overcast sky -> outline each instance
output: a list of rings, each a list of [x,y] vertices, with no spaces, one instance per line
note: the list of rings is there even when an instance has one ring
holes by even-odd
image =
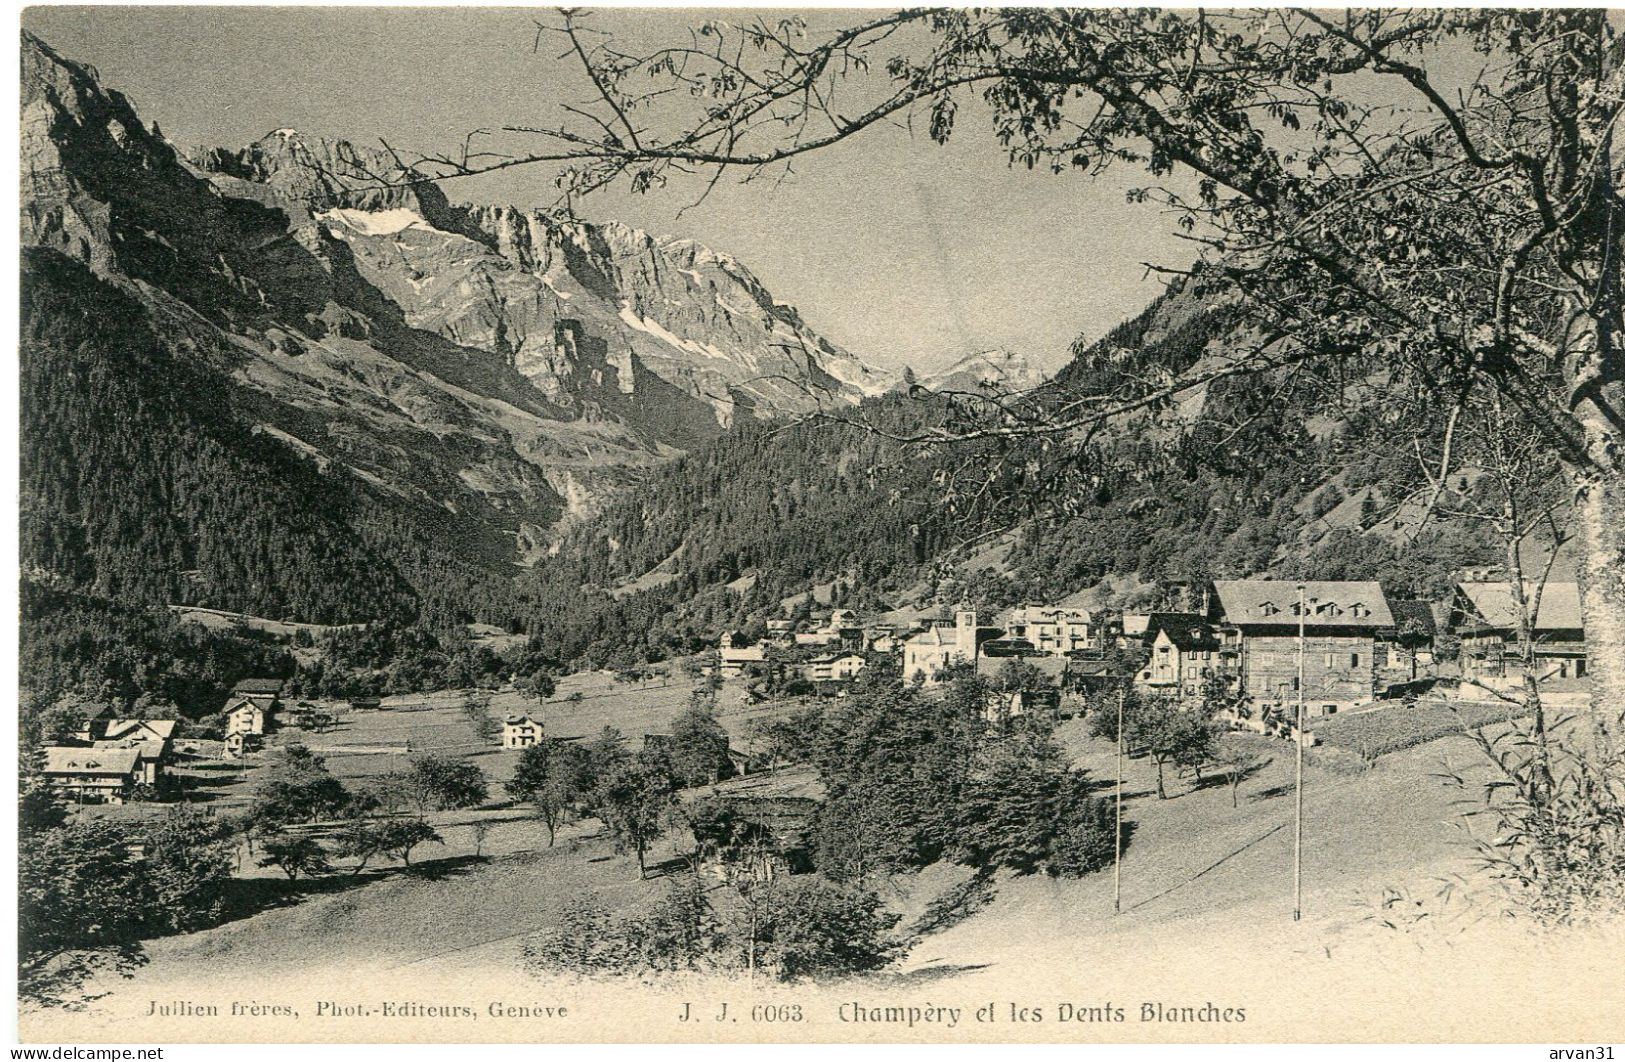
[[[1124,192],[1140,178],[1131,170],[1104,180],[1011,170],[978,114],[962,114],[954,142],[945,148],[888,128],[799,161],[792,182],[741,184],[727,180],[698,207],[677,216],[702,190],[698,180],[641,196],[613,189],[576,206],[579,214],[694,238],[743,259],[779,299],[797,304],[812,327],[878,365],[930,369],[977,350],[1000,347],[1021,351],[1046,368],[1058,367],[1076,335],[1096,336],[1137,311],[1161,289],[1141,262],[1184,264],[1189,255],[1154,207],[1126,205]],[[534,55],[532,12],[523,9],[253,8],[102,8],[31,8],[23,23],[66,57],[95,65],[105,85],[125,92],[143,117],[180,145],[241,146],[277,128],[427,151],[450,151],[474,128],[557,121],[561,104],[583,101],[591,91],[574,66],[555,57],[558,47]],[[553,172],[534,167],[445,185],[453,200],[544,206],[554,203]],[[597,27],[647,40],[685,33],[704,13],[669,10],[597,14]],[[815,19],[837,25],[864,15],[823,10]]]

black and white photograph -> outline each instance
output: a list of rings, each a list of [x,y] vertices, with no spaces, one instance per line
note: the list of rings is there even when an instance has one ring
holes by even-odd
[[[21,11],[16,417],[16,1039],[37,1044],[1549,1044],[1527,1058],[1610,1060],[1625,1024],[1625,22],[1620,8],[44,6]]]

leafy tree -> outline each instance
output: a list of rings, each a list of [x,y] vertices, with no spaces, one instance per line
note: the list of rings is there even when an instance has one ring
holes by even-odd
[[[1061,877],[1079,877],[1110,866],[1116,854],[1116,821],[1115,810],[1110,802],[1091,796],[1081,775],[1074,773],[1061,799],[1058,826],[1044,867],[1050,875]]]
[[[151,884],[140,861],[131,854],[127,834],[108,822],[89,822],[21,835],[19,847],[18,892],[19,990],[21,997],[55,1005],[73,1002],[79,984],[95,971],[88,963],[61,971],[59,964],[86,949],[100,954],[99,964],[123,971],[141,960],[138,941],[144,927],[141,921],[152,898]]]
[[[37,747],[23,746],[19,767],[19,796],[18,829],[20,834],[52,829],[63,825],[67,817],[68,810],[56,789],[44,775],[44,753]]]
[[[543,667],[520,674],[515,675],[512,681],[513,688],[524,698],[539,706],[555,693],[556,685],[552,674]]]
[[[752,752],[774,766],[805,762],[811,758],[818,739],[823,717],[823,709],[816,704],[784,714],[753,719],[748,726],[749,746]]]
[[[196,807],[182,806],[169,809],[165,814],[144,824],[138,835],[143,843],[146,873],[156,905],[150,920],[170,932],[191,931],[212,923],[223,909],[233,864],[231,824]]]
[[[553,847],[557,829],[567,814],[592,792],[591,759],[588,751],[575,744],[549,739],[521,751],[513,776],[505,785],[506,792],[514,799],[527,801],[535,807],[548,832],[548,846]]]
[[[444,844],[441,835],[424,819],[397,819],[382,822],[373,827],[377,846],[376,850],[397,857],[405,867],[410,868],[410,854],[417,847],[426,843]]]
[[[617,768],[631,758],[631,752],[622,733],[612,726],[606,725],[587,747],[588,765],[592,777],[596,780],[605,778]]]
[[[482,819],[474,822],[470,825],[471,831],[475,841],[475,854],[476,858],[482,857],[483,845],[498,824],[492,819]]]
[[[712,784],[732,774],[728,735],[709,710],[700,705],[691,705],[672,719],[669,753],[677,782],[684,787]]]
[[[595,809],[614,839],[618,852],[635,854],[641,878],[646,876],[645,858],[650,845],[664,833],[668,816],[675,802],[675,789],[669,762],[660,757],[641,754],[621,762],[600,780],[594,799]]]
[[[880,969],[892,963],[904,948],[891,934],[901,917],[885,910],[878,895],[871,891],[836,885],[816,877],[800,877],[772,891],[757,933],[758,967],[772,971],[782,980],[847,975]]]
[[[264,822],[275,825],[316,821],[342,813],[349,803],[349,795],[339,780],[326,772],[295,779],[267,778],[258,785],[251,808],[254,815]]]
[[[282,835],[266,840],[263,846],[265,854],[257,863],[262,867],[276,867],[284,872],[291,882],[301,876],[312,876],[328,872],[331,868],[326,851],[320,843],[310,837]]]
[[[956,841],[960,795],[982,733],[981,711],[983,694],[974,688],[951,689],[944,697],[933,697],[913,687],[877,687],[853,694],[829,713],[813,759],[828,793],[813,822],[814,860],[821,872],[837,880],[857,879],[872,871],[905,869],[933,863]]]
[[[1268,758],[1240,744],[1233,743],[1222,746],[1216,757],[1218,764],[1225,770],[1233,808],[1239,807],[1239,785],[1243,779],[1269,762]]]
[[[632,932],[640,968],[647,971],[666,972],[699,970],[714,965],[725,941],[724,931],[706,896],[706,891],[697,875],[690,874],[679,877],[645,915],[626,928]]]
[[[625,934],[617,932],[617,926],[609,911],[596,896],[589,895],[577,898],[566,904],[560,914],[556,925],[527,940],[524,947],[525,963],[531,971],[543,974],[565,972],[581,976],[607,976],[624,974],[631,969],[634,944]]]
[[[430,809],[439,810],[474,807],[484,803],[488,796],[487,781],[478,766],[458,757],[431,754],[413,759],[407,775],[406,784],[420,810]]]
[[[1211,724],[1200,712],[1182,708],[1174,698],[1158,695],[1142,695],[1130,689],[1125,695],[1123,706],[1123,740],[1126,748],[1141,750],[1151,757],[1157,768],[1157,793],[1159,799],[1167,799],[1164,768],[1169,765],[1196,769],[1213,758],[1216,742],[1216,734]],[[1117,717],[1114,706],[1111,710],[1096,710],[1090,714],[1090,731],[1093,736],[1116,740]]]
[[[357,863],[351,870],[352,876],[358,876],[373,856],[383,851],[384,836],[383,824],[357,818],[346,822],[336,837],[335,854],[341,857],[357,859]]]
[[[978,754],[976,765],[965,783],[959,802],[957,852],[959,859],[976,867],[1006,867],[1021,873],[1032,873],[1046,861],[1067,809],[1062,802],[1071,794],[1073,772],[1068,769],[1058,747],[1046,737],[1021,736],[993,743]]]

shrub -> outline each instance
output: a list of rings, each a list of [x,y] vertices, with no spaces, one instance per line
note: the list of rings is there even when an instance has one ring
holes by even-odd
[[[1115,811],[1110,802],[1089,796],[1078,787],[1064,809],[1061,824],[1054,837],[1044,869],[1053,877],[1079,877],[1102,869],[1113,862],[1116,849],[1115,837],[1116,827]]]
[[[785,887],[775,889],[767,899],[757,933],[758,967],[771,971],[782,980],[854,973],[879,969],[891,964],[904,947],[891,933],[901,918],[884,910],[878,896],[873,891],[842,887],[814,877],[794,879]]]

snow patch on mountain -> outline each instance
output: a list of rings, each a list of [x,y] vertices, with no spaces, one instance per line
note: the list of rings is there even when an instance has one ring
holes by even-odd
[[[432,229],[433,228],[421,214],[414,210],[406,208],[396,208],[372,211],[342,208],[337,208],[313,215],[316,219],[329,225],[342,224],[350,229],[368,236],[394,235],[410,228]]]

